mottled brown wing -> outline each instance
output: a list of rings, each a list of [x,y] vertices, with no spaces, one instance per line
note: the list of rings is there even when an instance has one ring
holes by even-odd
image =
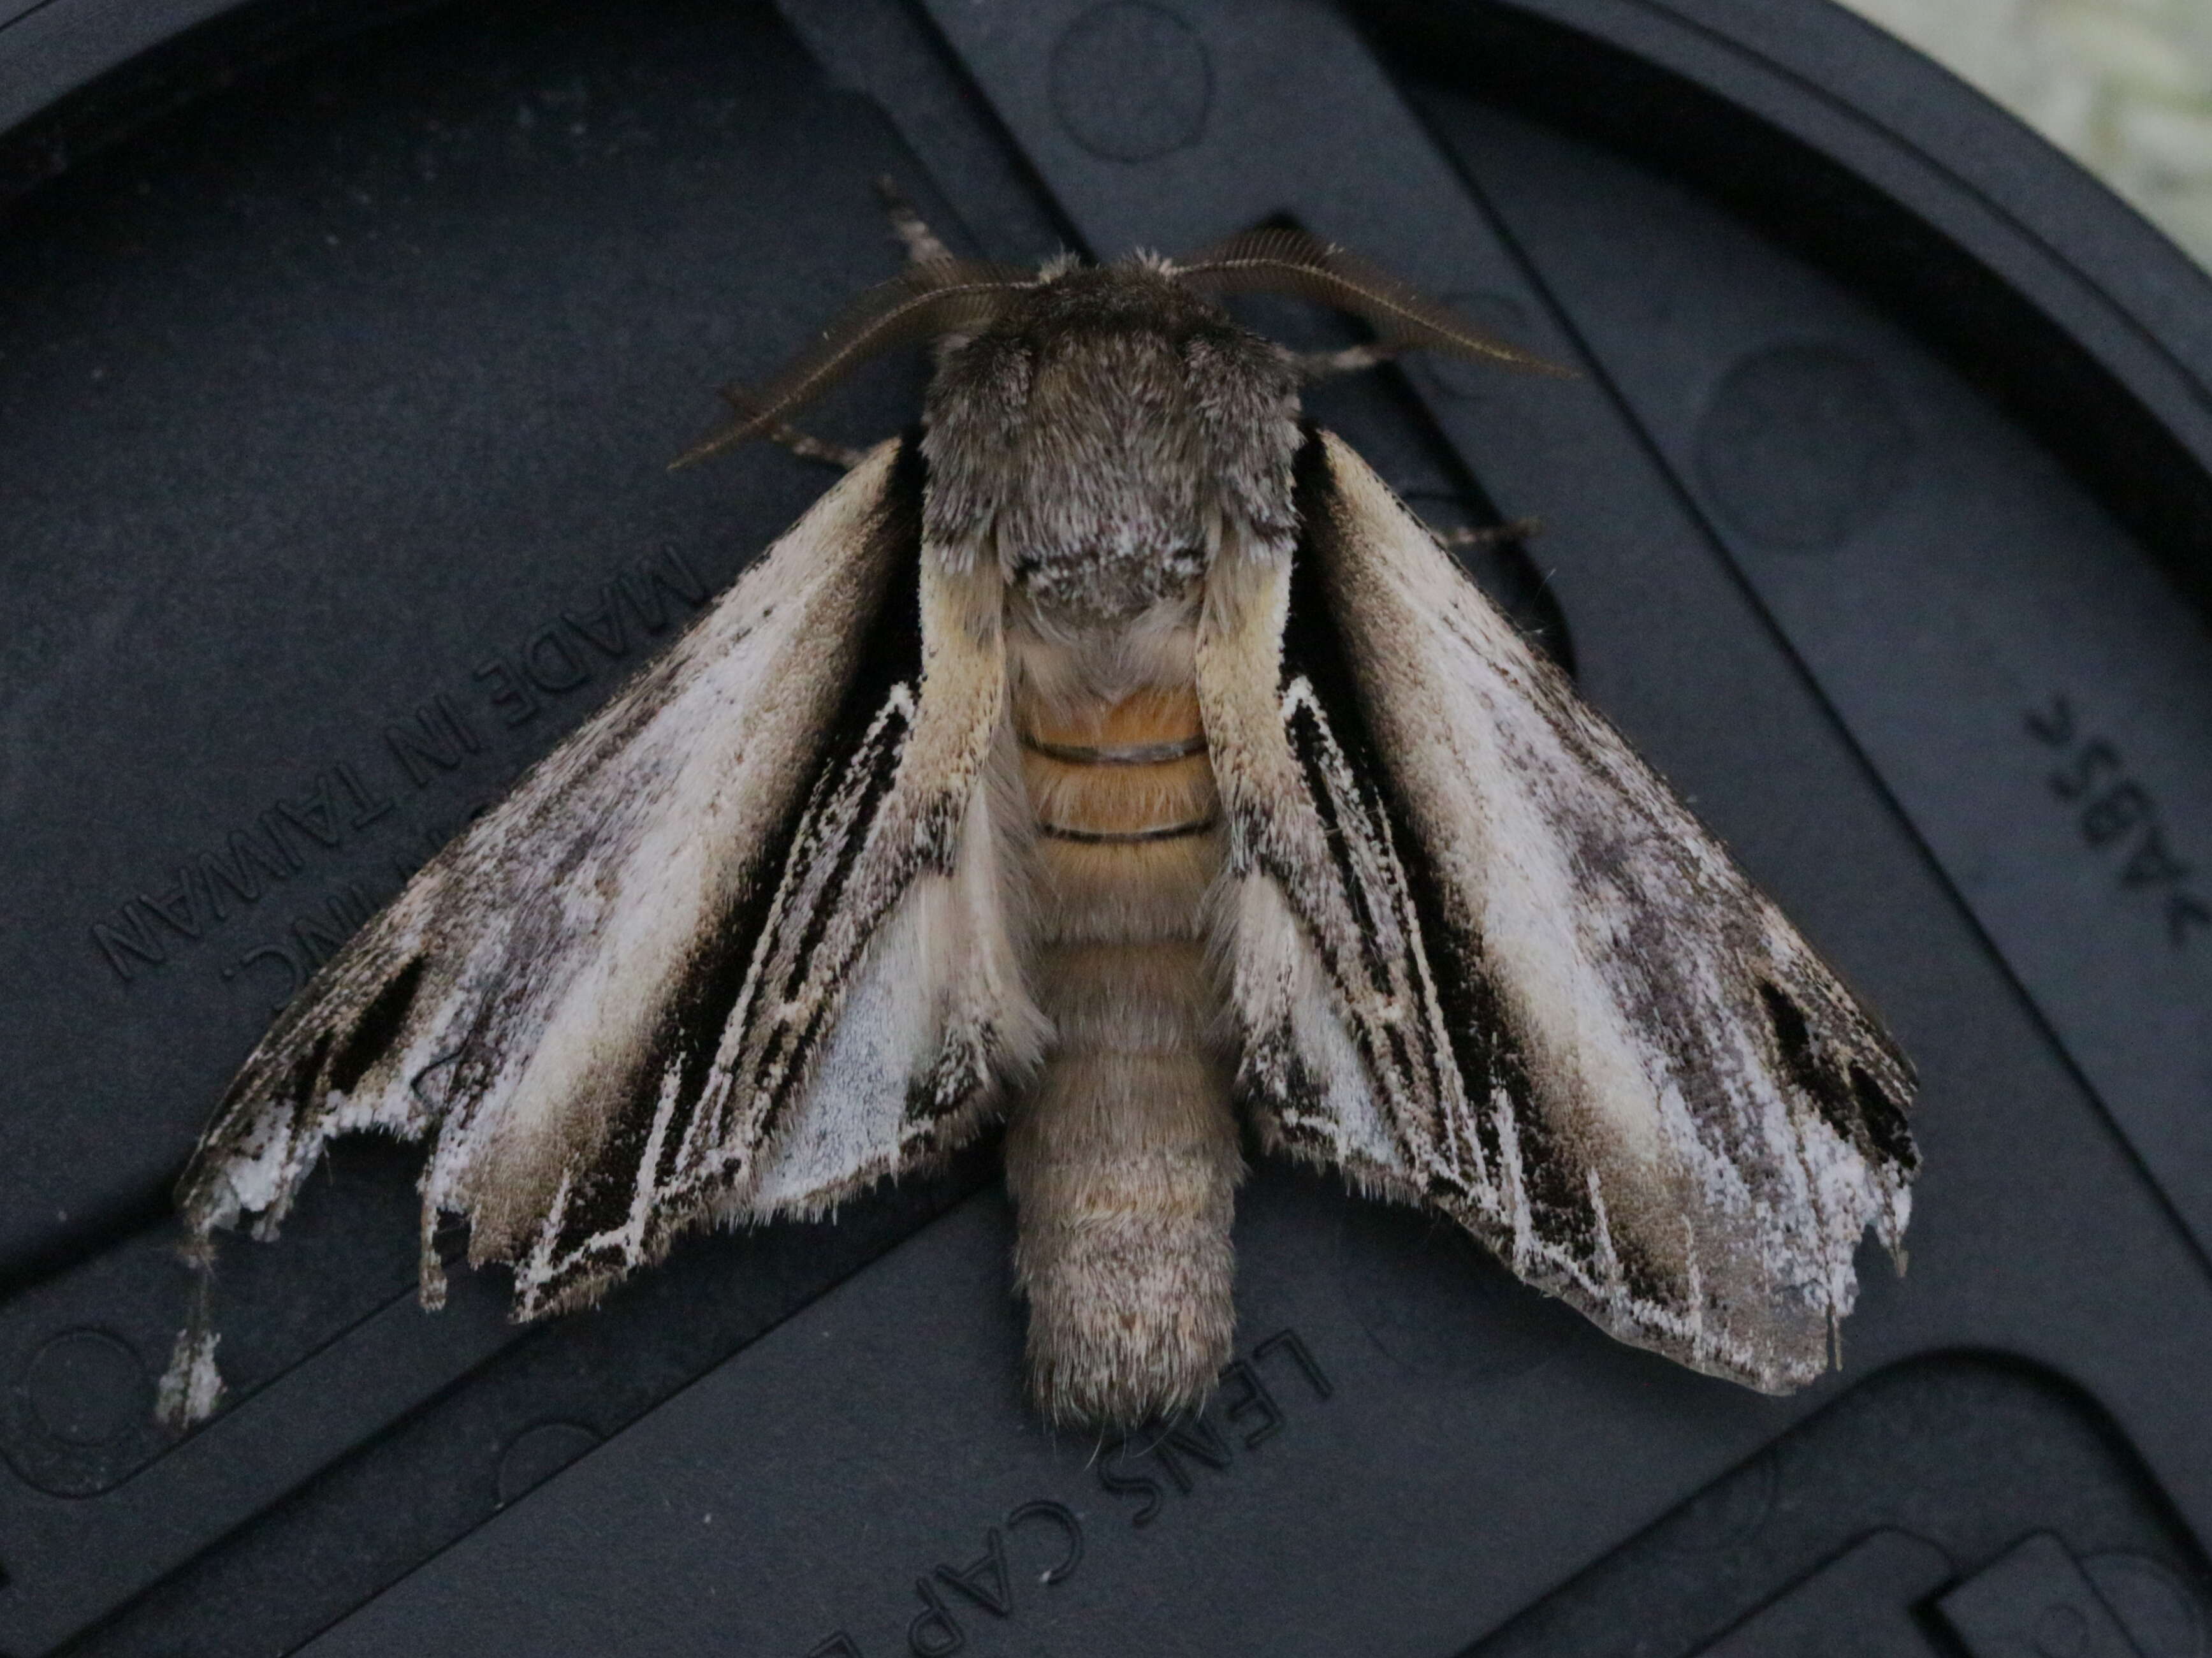
[[[1241,878],[1234,946],[1247,1097],[1267,1136],[1381,1193],[1434,1206],[1467,1226],[1527,1281],[1570,1301],[1617,1337],[1771,1392],[1797,1387],[1826,1367],[1832,1329],[1856,1297],[1854,1255],[1868,1225],[1894,1248],[1901,1242],[1917,1158],[1906,1124],[1912,1072],[1881,1027],[1619,734],[1514,629],[1348,446],[1316,431],[1300,456],[1296,551],[1251,573],[1200,671]]]
[[[700,1218],[819,1209],[867,1181],[949,1145],[974,1125],[1004,1044],[1022,1042],[1027,1005],[999,958],[1004,943],[968,862],[992,850],[966,829],[997,715],[992,647],[930,618],[951,602],[921,568],[921,458],[904,442],[884,444],[832,489],[677,643],[432,862],[304,988],[248,1059],[210,1124],[178,1190],[181,1213],[198,1235],[246,1218],[272,1234],[331,1136],[368,1129],[436,1141],[422,1181],[426,1293],[439,1290],[428,1232],[442,1212],[470,1219],[471,1259],[513,1262],[522,1315],[588,1299]],[[943,938],[967,926],[969,948],[925,957],[915,942],[933,924]]]

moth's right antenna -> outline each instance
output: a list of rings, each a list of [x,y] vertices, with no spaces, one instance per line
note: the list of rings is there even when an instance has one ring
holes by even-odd
[[[1358,315],[1376,329],[1381,346],[1389,350],[1422,347],[1494,361],[1517,368],[1559,377],[1572,377],[1573,371],[1512,345],[1474,326],[1445,307],[1364,258],[1301,229],[1265,228],[1241,233],[1173,264],[1172,275],[1189,286],[1213,293],[1275,292],[1312,301]]]
[[[678,459],[672,471],[774,430],[790,412],[818,395],[866,359],[909,340],[981,329],[1000,314],[1015,293],[1035,283],[1036,274],[1025,267],[962,259],[939,259],[909,265],[900,276],[864,293],[824,331],[819,341],[758,388],[726,387],[722,395],[739,411],[738,419]]]

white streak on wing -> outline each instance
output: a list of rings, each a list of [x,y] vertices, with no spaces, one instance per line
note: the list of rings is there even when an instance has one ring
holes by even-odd
[[[1357,1158],[1414,1175],[1376,1102],[1357,1050],[1327,985],[1310,981],[1295,1005],[1299,1038],[1318,1074],[1326,1080],[1322,1104],[1334,1129],[1343,1158]]]
[[[814,1078],[750,1182],[732,1193],[728,1212],[753,1218],[820,1212],[868,1180],[896,1171],[922,1141],[945,1139],[941,1126],[908,1114],[911,1091],[927,1079],[945,1045],[965,1041],[987,1048],[998,1076],[1024,1070],[1044,1042],[1044,1022],[1029,999],[1009,924],[1000,836],[988,776],[979,778],[965,811],[953,873],[919,876],[868,948]]]
[[[670,1123],[681,1092],[681,1066],[672,1065],[665,1070],[652,1123],[633,1185],[631,1205],[621,1227],[605,1239],[594,1238],[593,1245],[605,1242],[620,1248],[626,1259],[637,1259],[643,1252],[655,1205],[655,1171],[659,1169]]]
[[[651,1239],[659,1193],[654,1179],[665,1145],[668,1128],[681,1094],[681,1067],[671,1065],[663,1074],[652,1122],[633,1180],[630,1204],[621,1224],[592,1234],[557,1259],[551,1252],[561,1236],[561,1227],[572,1188],[572,1176],[564,1174],[552,1204],[549,1223],[539,1231],[525,1268],[516,1273],[523,1307],[533,1305],[535,1294],[554,1278],[568,1257],[610,1254],[629,1264],[646,1258]]]
[[[699,1107],[694,1113],[675,1167],[690,1176],[729,1159],[726,1141],[733,1121],[732,1105],[748,1035],[754,1024],[764,978],[780,969],[774,952],[757,950],[718,1042],[717,1052]],[[836,844],[858,829],[858,815],[871,786],[871,778],[858,770],[834,792],[809,828],[823,846]],[[802,869],[796,886],[779,890],[763,927],[763,939],[775,939],[787,925],[794,905],[802,916],[827,902],[823,890],[832,875],[826,850],[818,866]],[[911,726],[919,707],[909,686],[896,683],[871,720],[859,748],[862,754],[874,753],[894,720]],[[771,1095],[781,1084],[791,1059],[787,1052],[768,1072],[744,1079],[757,1094]],[[803,1024],[811,1010],[803,1000],[786,1000],[766,1011],[767,1021]]]
[[[1499,1160],[1505,1211],[1510,1230],[1510,1264],[1517,1273],[1526,1275],[1534,1253],[1536,1243],[1516,1119],[1510,1097],[1502,1088],[1493,1091],[1493,1122],[1500,1145]]]
[[[1686,1302],[1689,1322],[1688,1339],[1692,1357],[1703,1359],[1712,1351],[1712,1341],[1706,1327],[1705,1310],[1706,1304],[1699,1253],[1700,1242],[1694,1221],[1686,1215],[1681,1220],[1687,1287]]]
[[[743,1196],[747,1212],[762,1217],[805,1206],[820,1193],[837,1192],[859,1174],[894,1159],[901,1148],[908,1086],[936,1051],[944,984],[955,963],[931,946],[944,932],[942,913],[952,904],[951,881],[929,875],[917,880],[872,948],[847,997],[842,1014],[808,1091]]]
[[[1322,1091],[1319,1109],[1291,1121],[1334,1140],[1340,1163],[1366,1165],[1412,1179],[1415,1175],[1377,1102],[1336,996],[1275,881],[1255,874],[1237,883],[1238,972],[1262,981],[1274,992],[1273,1005],[1286,1017],[1301,1058]],[[1266,1015],[1252,1006],[1246,1017]]]
[[[555,1253],[561,1236],[573,1190],[574,1175],[564,1171],[553,1194],[544,1224],[539,1228],[529,1253],[514,1267],[518,1303],[527,1305],[535,1302],[538,1295],[556,1275],[560,1262]]]
[[[957,951],[961,969],[953,979],[946,1022],[957,1030],[993,1030],[1001,1055],[1000,1076],[1022,1075],[1037,1060],[1051,1035],[1049,1023],[1031,999],[1024,972],[1033,899],[1019,874],[1025,838],[1034,829],[1026,791],[1021,787],[1018,754],[1010,730],[1002,735],[1000,750],[981,777],[968,810],[954,878],[957,887],[957,928],[945,947]]]
[[[1466,820],[1468,834],[1432,852],[1441,879],[1461,891],[1481,895],[1479,928],[1509,1020],[1523,1036],[1531,1072],[1582,1078],[1581,1104],[1609,1118],[1615,1150],[1655,1168],[1665,1157],[1665,1136],[1649,1112],[1635,1108],[1650,1098],[1652,1072],[1648,1039],[1630,1023],[1603,969],[1601,954],[1627,932],[1625,921],[1605,914],[1602,899],[1578,879],[1559,833],[1528,793],[1494,786],[1480,790],[1482,817]],[[1489,741],[1491,732],[1540,717],[1514,699],[1488,703],[1478,713],[1446,711],[1445,740],[1456,752],[1428,757],[1473,788],[1507,774],[1507,764]]]
[[[1587,1169],[1586,1190],[1595,1218],[1595,1244],[1594,1251],[1601,1284],[1609,1294],[1617,1298],[1626,1293],[1624,1273],[1612,1236],[1599,1170],[1593,1165]]]
[[[1455,1183],[1481,1191],[1492,1178],[1484,1151],[1476,1136],[1451,1132],[1468,1123],[1470,1111],[1463,1079],[1450,1058],[1450,1040],[1434,978],[1417,970],[1426,950],[1419,916],[1413,910],[1389,824],[1372,821],[1358,780],[1329,725],[1326,709],[1308,678],[1298,675],[1284,689],[1279,710],[1286,728],[1301,710],[1310,710],[1323,745],[1320,757],[1323,777],[1334,793],[1336,818],[1355,878],[1370,898],[1370,936],[1366,942],[1397,968],[1391,992],[1378,994],[1360,977],[1368,1016],[1376,1027],[1405,1030],[1415,1048],[1426,1048],[1438,1056],[1435,1097],[1423,1102],[1445,1130],[1438,1143],[1422,1145],[1414,1157],[1421,1174],[1439,1173]]]

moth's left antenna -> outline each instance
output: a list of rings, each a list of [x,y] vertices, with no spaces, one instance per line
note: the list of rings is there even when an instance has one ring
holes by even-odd
[[[941,259],[911,264],[900,276],[863,294],[829,327],[817,343],[759,388],[726,387],[723,395],[740,412],[738,419],[677,459],[672,471],[771,431],[792,411],[818,395],[866,359],[898,344],[946,333],[975,331],[1000,316],[1014,295],[1034,283],[1036,275],[1024,267],[961,259]]]

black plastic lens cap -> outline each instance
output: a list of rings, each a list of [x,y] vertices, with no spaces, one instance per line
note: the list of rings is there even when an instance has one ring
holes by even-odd
[[[18,0],[0,24],[0,858],[13,899],[0,914],[0,1652],[116,1654],[975,1654],[2203,1655],[2212,1651],[2212,285],[2104,190],[1940,70],[1822,0],[1513,0],[1334,8],[1309,0],[828,0],[109,5]],[[227,1241],[216,1281],[227,1406],[189,1437],[158,1427],[150,1400],[191,1297],[166,1194],[204,1117],[275,1009],[423,859],[662,644],[827,484],[828,473],[765,445],[672,476],[665,464],[716,422],[715,384],[761,378],[899,260],[874,191],[889,173],[958,251],[1007,258],[1188,247],[1285,220],[1342,241],[1581,377],[1517,378],[1419,360],[1316,391],[1312,406],[1440,526],[1540,519],[1540,534],[1483,552],[1475,574],[1564,662],[1895,1028],[1923,1077],[1910,1274],[1868,1251],[1838,1373],[1791,1399],[1765,1399],[1610,1342],[1451,1233],[1263,1158],[1239,1196],[1238,1355],[1202,1418],[1121,1444],[1050,1434],[1025,1404],[994,1150],[807,1224],[694,1239],[589,1314],[515,1327],[499,1275],[459,1273],[446,1311],[417,1309],[413,1150],[348,1144],[270,1248]],[[913,422],[919,356],[870,369],[808,417],[854,444]],[[1344,337],[1287,306],[1259,319],[1304,344]]]

